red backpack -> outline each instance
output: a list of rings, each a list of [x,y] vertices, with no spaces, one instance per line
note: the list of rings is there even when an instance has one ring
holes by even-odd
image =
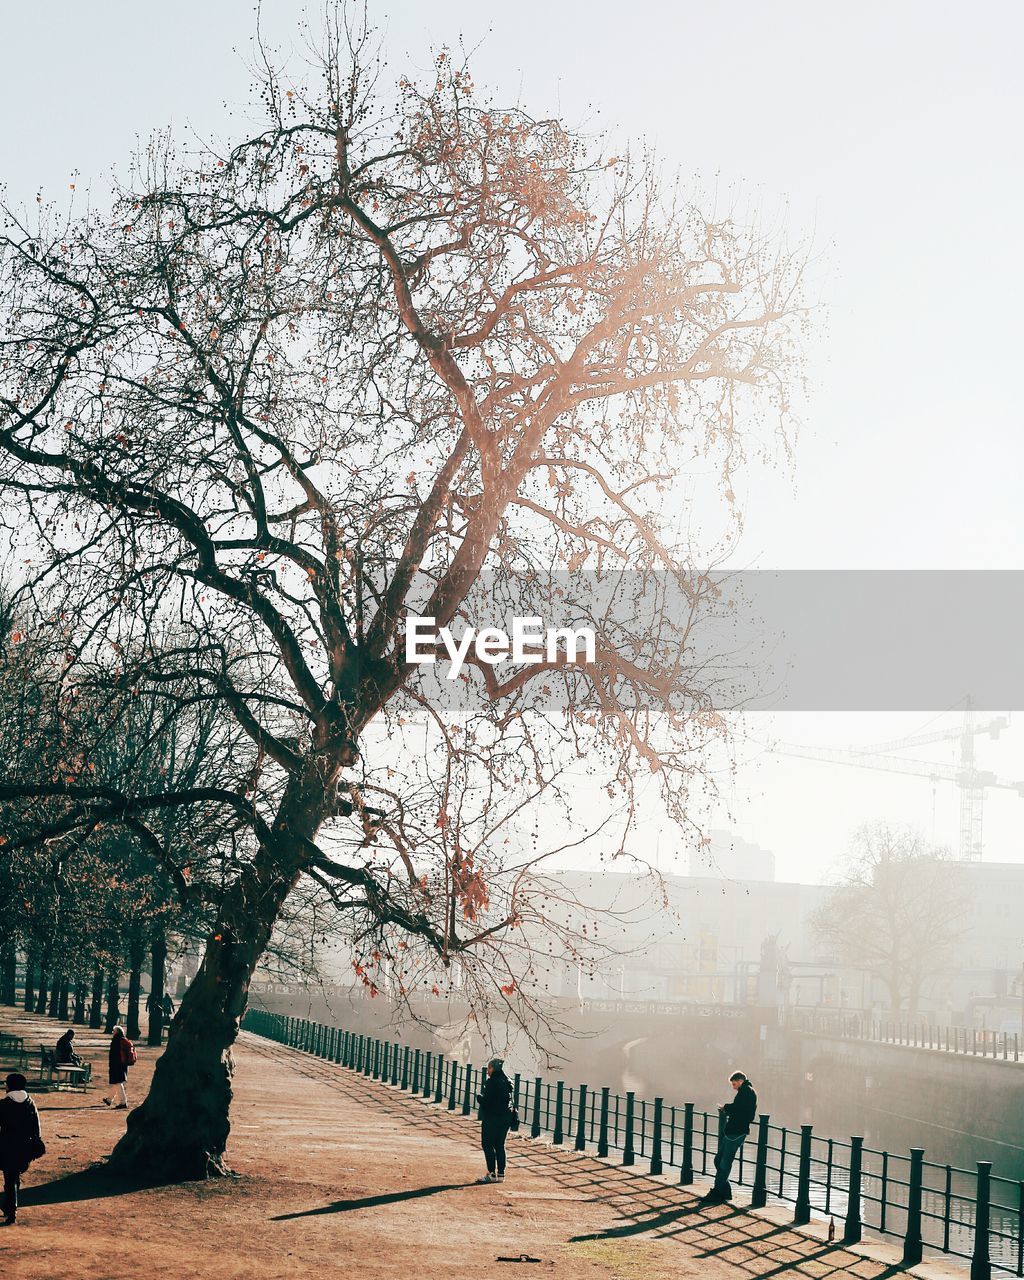
[[[125,1067],[130,1067],[135,1065],[138,1061],[137,1052],[133,1043],[125,1037],[122,1039],[121,1050],[122,1062]]]

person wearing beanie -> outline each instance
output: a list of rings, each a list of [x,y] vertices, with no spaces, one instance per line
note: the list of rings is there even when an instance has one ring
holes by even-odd
[[[495,1057],[487,1064],[487,1076],[482,1093],[477,1095],[481,1125],[481,1143],[487,1166],[487,1174],[478,1180],[479,1184],[503,1182],[505,1177],[506,1161],[505,1141],[512,1123],[513,1087],[504,1072],[504,1064],[501,1058]]]
[[[33,1158],[41,1152],[37,1149],[41,1144],[38,1112],[27,1091],[26,1077],[19,1073],[11,1073],[6,1078],[6,1095],[0,1101],[0,1168],[3,1174],[3,1226],[15,1225],[20,1180]]]
[[[719,1107],[722,1118],[718,1151],[714,1159],[716,1177],[712,1188],[702,1199],[702,1203],[719,1204],[732,1200],[732,1190],[729,1177],[734,1159],[745,1141],[757,1112],[757,1096],[750,1081],[742,1071],[736,1071],[729,1079],[735,1094],[734,1100]]]

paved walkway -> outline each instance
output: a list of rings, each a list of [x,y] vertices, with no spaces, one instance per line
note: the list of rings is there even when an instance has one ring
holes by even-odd
[[[872,1280],[896,1274],[891,1252],[856,1253],[824,1243],[822,1223],[806,1234],[772,1218],[722,1206],[699,1210],[695,1193],[597,1159],[517,1136],[510,1139],[509,1178],[500,1186],[471,1186],[482,1170],[477,1126],[466,1118],[303,1054],[245,1034],[237,1047],[236,1093],[229,1157],[239,1179],[140,1189],[89,1167],[111,1149],[125,1118],[100,1105],[106,1038],[82,1030],[82,1050],[96,1063],[98,1080],[89,1094],[51,1093],[38,1098],[48,1153],[28,1174],[17,1228],[0,1231],[0,1274],[23,1280],[123,1280],[124,1275],[258,1280],[343,1274],[365,1280],[392,1280],[410,1275],[441,1279],[554,1274],[566,1280],[665,1280],[693,1276],[722,1280],[780,1276]],[[0,1008],[0,1029],[17,1031],[33,1044],[57,1039],[58,1024]],[[136,1100],[146,1087],[156,1052],[143,1046],[129,1087]],[[919,1273],[938,1274],[928,1263]]]

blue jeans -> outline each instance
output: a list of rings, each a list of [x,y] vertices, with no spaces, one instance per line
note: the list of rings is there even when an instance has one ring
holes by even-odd
[[[734,1159],[745,1141],[746,1134],[733,1135],[723,1134],[720,1140],[718,1152],[713,1160],[716,1174],[713,1190],[717,1195],[731,1196],[731,1186],[729,1182],[729,1176]]]

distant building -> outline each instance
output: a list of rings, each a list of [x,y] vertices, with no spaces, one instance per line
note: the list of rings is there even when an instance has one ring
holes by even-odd
[[[775,881],[775,857],[774,853],[731,833],[714,829],[710,834],[710,847],[704,851],[691,850],[689,854],[689,876],[695,878],[724,878],[733,880],[767,882]]]

